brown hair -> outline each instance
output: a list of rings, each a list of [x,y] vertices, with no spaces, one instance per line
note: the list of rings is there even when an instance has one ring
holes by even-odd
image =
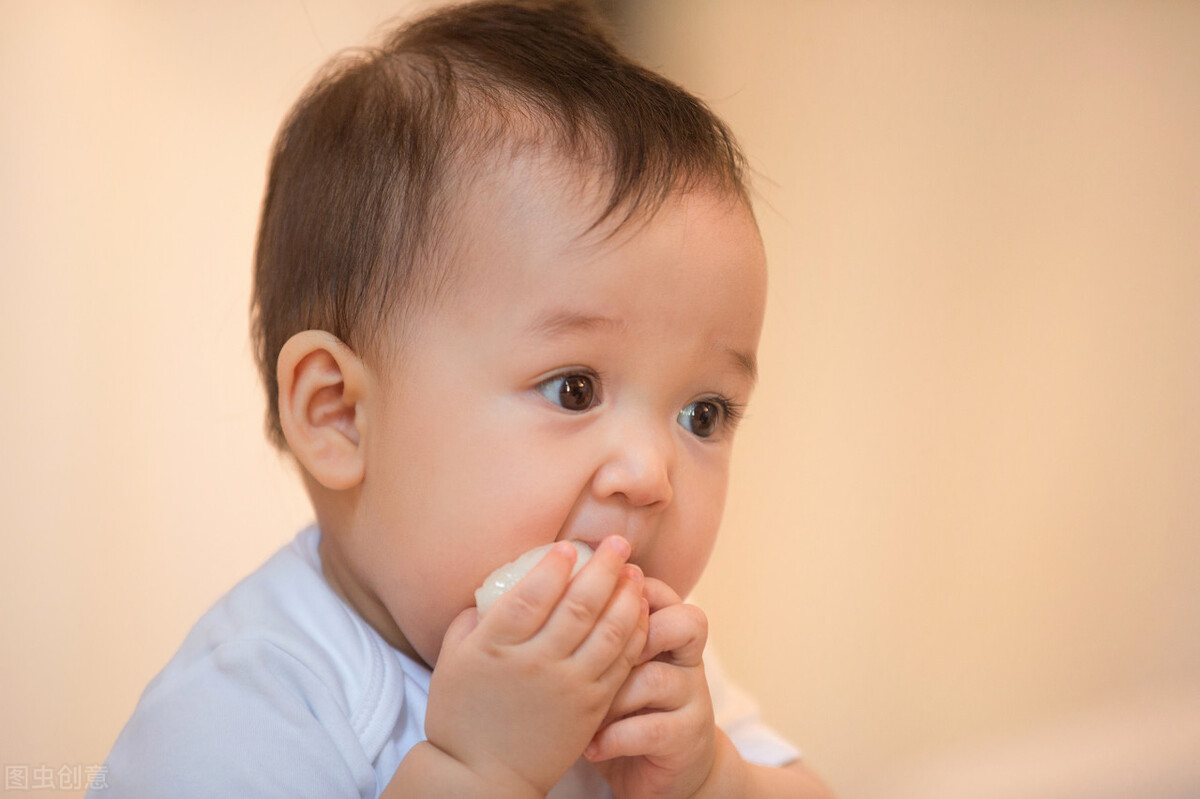
[[[745,198],[742,155],[728,130],[699,99],[621,55],[591,13],[578,2],[481,2],[441,10],[395,30],[382,47],[336,58],[312,84],[287,117],[274,147],[258,237],[252,301],[252,333],[257,363],[268,394],[267,435],[278,448],[286,446],[280,426],[276,361],[286,339],[303,329],[326,329],[365,357],[379,353],[381,332],[395,313],[410,307],[442,277],[433,266],[445,235],[455,169],[508,145],[547,143],[599,175],[609,195],[597,224],[620,211],[622,224],[637,215],[651,213],[671,194],[703,183]]]

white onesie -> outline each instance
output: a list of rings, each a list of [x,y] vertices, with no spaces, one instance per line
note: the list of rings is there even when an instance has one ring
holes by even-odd
[[[195,625],[176,654],[147,687],[107,759],[106,789],[88,794],[95,799],[160,796],[209,798],[215,796],[377,798],[409,749],[423,739],[430,670],[391,647],[334,592],[323,577],[318,553],[319,529],[310,526],[222,598]],[[779,766],[796,759],[800,753],[759,721],[754,702],[724,681],[718,665],[706,656],[706,667],[717,720],[747,761]],[[611,796],[603,780],[581,759],[549,795],[555,799],[590,799]]]

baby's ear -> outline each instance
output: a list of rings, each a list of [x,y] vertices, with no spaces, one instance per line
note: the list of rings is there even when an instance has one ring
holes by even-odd
[[[280,419],[282,430],[291,450],[302,466],[322,485],[332,490],[353,488],[362,482],[364,471],[362,436],[365,417],[361,406],[369,378],[368,370],[360,358],[338,338],[325,331],[307,330],[294,335],[284,344],[277,362]]]

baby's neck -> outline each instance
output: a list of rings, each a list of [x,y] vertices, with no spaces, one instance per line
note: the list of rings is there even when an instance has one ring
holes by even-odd
[[[426,663],[411,645],[378,597],[366,590],[349,572],[340,556],[333,536],[325,535],[323,531],[318,547],[323,575],[326,581],[345,603],[353,610],[391,646],[417,662],[431,668],[430,664]]]

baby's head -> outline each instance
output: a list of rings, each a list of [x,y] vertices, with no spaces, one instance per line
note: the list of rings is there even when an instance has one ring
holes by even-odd
[[[433,664],[446,628],[490,570],[534,546],[562,538],[596,543],[609,534],[625,535],[642,570],[684,594],[694,586],[711,551],[722,512],[734,426],[753,386],[766,276],[762,249],[743,185],[742,158],[727,129],[694,97],[622,57],[574,4],[486,3],[442,11],[396,32],[384,47],[338,61],[297,104],[279,136],[264,204],[253,291],[256,353],[269,398],[268,433],[300,463],[322,527],[322,563],[333,586],[391,642]]]

